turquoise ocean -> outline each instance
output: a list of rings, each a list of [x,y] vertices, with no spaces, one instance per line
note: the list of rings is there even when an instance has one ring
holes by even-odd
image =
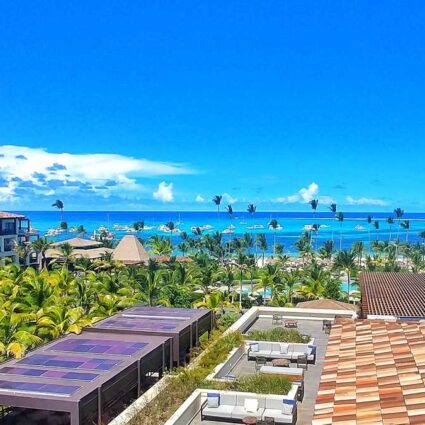
[[[364,241],[366,248],[370,242],[377,239],[386,241],[398,238],[402,241],[422,242],[418,234],[425,229],[425,213],[405,213],[402,220],[410,220],[410,227],[408,231],[400,227],[397,220],[391,227],[385,220],[391,213],[356,212],[344,213],[344,221],[340,224],[331,212],[318,212],[314,218],[312,212],[258,212],[252,215],[242,212],[234,212],[232,218],[226,212],[210,212],[140,211],[111,211],[64,211],[63,217],[69,228],[83,225],[87,232],[86,237],[90,237],[99,227],[104,226],[113,234],[114,239],[118,240],[127,234],[134,234],[145,240],[155,234],[171,237],[176,245],[182,241],[177,231],[172,235],[161,230],[161,226],[170,221],[174,222],[176,229],[192,234],[191,228],[195,226],[204,227],[203,234],[223,232],[223,241],[249,233],[253,236],[260,233],[265,233],[268,243],[268,254],[272,252],[273,240],[283,245],[286,253],[297,254],[293,243],[313,224],[319,224],[320,228],[315,237],[317,249],[325,240],[334,240],[337,249],[341,243],[343,249],[350,248],[354,241]],[[50,211],[22,211],[31,221],[32,227],[37,229],[42,237],[51,229],[58,228],[60,221],[60,212],[56,210]],[[76,236],[71,230],[49,237],[53,241],[63,240]],[[130,229],[135,221],[143,221],[147,229],[136,233]],[[267,227],[271,219],[276,219],[281,227],[276,232]],[[367,215],[373,216],[373,220],[379,222],[379,230],[367,222]]]

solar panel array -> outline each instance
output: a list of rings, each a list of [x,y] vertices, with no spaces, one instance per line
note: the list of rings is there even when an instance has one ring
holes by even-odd
[[[65,396],[70,396],[82,387],[72,385],[46,384],[41,383],[29,382],[31,383],[23,382],[12,382],[8,381],[0,380],[0,390],[8,392],[34,393],[46,395]]]
[[[134,354],[149,344],[145,343],[131,342],[111,340],[105,340],[82,338],[70,338],[61,341],[49,348],[49,350],[82,353],[91,353],[113,355],[127,355],[129,356]]]
[[[74,380],[91,381],[99,376],[99,375],[95,373],[81,372],[71,372],[54,370],[42,369],[35,369],[23,367],[4,367],[0,369],[0,374],[6,374],[22,376],[27,376],[47,378],[61,379]]]
[[[175,322],[165,319],[159,319],[157,318],[153,319],[143,318],[136,316],[118,316],[108,319],[104,320],[99,326],[100,328],[105,329],[119,329],[134,330],[169,331],[175,330],[177,326]]]
[[[59,355],[37,354],[32,354],[17,362],[17,364],[22,364],[26,365],[54,367],[72,369],[80,369],[93,370],[106,371],[110,370],[117,365],[121,363],[121,361],[116,359],[112,359],[92,357],[76,357]]]

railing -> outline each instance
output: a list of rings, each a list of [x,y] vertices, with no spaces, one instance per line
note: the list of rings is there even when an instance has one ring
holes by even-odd
[[[15,229],[11,229],[7,228],[9,229],[0,229],[0,236],[5,236],[16,235],[17,233],[16,227]]]

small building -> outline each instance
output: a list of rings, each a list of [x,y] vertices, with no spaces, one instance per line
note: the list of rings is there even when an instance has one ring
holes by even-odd
[[[150,256],[138,238],[133,235],[125,235],[120,241],[114,250],[113,255],[114,259],[123,263],[127,265],[146,264],[149,262]]]
[[[13,408],[4,420],[9,424],[49,424],[66,423],[72,425],[102,424],[110,421],[115,414],[144,392],[149,386],[162,377],[163,372],[171,367],[171,341],[170,337],[152,336],[145,336],[107,332],[90,333],[84,331],[79,335],[69,335],[39,348],[30,353],[21,360],[13,360],[3,363],[0,367],[0,405]]]
[[[172,338],[173,344],[173,358],[175,366],[186,362],[186,357],[194,346],[198,345],[200,336],[206,332],[210,332],[213,327],[213,311],[204,309],[190,309],[157,307],[137,306],[126,310],[121,313],[105,319],[97,323],[92,327],[87,329],[88,332],[103,332],[108,331],[123,335],[154,335],[168,337]]]
[[[394,272],[362,272],[359,279],[361,295],[362,318],[407,319],[425,319],[425,274],[412,273],[404,272],[400,273]]]
[[[10,258],[13,262],[18,263],[19,259],[16,250],[16,246],[23,245],[29,242],[32,236],[36,237],[37,233],[31,229],[30,221],[26,216],[9,212],[0,212],[0,261],[6,258]]]
[[[93,260],[102,258],[106,253],[112,253],[114,250],[103,246],[102,242],[85,239],[76,237],[77,238],[72,238],[53,243],[51,249],[46,250],[46,258],[49,260],[56,259],[61,257],[60,246],[65,244],[69,244],[73,248],[72,257],[77,258],[85,257]]]

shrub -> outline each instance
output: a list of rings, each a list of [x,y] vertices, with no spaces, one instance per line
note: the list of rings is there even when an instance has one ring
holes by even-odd
[[[237,381],[233,382],[229,385],[229,389],[235,391],[259,393],[260,394],[269,394],[286,395],[291,390],[292,384],[288,377],[278,376],[267,376],[259,374],[255,375],[243,377]]]
[[[280,342],[299,343],[308,343],[311,337],[300,334],[298,330],[294,329],[287,329],[278,327],[273,329],[267,330],[257,330],[249,332],[249,333],[247,338],[251,340],[262,341]]]

